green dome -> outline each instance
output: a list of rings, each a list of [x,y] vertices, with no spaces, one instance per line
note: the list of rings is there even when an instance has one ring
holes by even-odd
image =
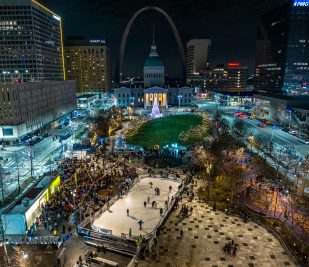
[[[162,60],[161,61],[160,57],[148,57],[145,62],[144,65],[144,67],[160,66],[162,67],[164,66]]]

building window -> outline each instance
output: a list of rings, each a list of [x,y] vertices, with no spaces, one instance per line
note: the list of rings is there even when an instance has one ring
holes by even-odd
[[[4,136],[13,136],[13,129],[11,128],[4,128],[2,129],[3,135]]]

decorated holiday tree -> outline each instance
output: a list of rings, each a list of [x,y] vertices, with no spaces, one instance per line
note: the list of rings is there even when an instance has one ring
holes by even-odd
[[[150,115],[154,117],[160,117],[161,114],[160,113],[159,107],[158,106],[157,99],[155,96],[154,101],[151,114]]]

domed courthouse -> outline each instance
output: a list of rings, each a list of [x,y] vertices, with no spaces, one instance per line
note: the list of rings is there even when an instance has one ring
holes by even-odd
[[[165,83],[165,69],[163,63],[158,54],[156,50],[156,46],[154,40],[151,46],[151,51],[148,58],[145,60],[143,72],[144,76],[144,86],[145,88],[155,86],[159,86],[163,87]]]
[[[153,39],[150,53],[144,64],[143,71],[143,80],[144,86],[139,85],[139,87],[135,85],[128,87],[124,86],[114,89],[114,94],[116,101],[116,105],[120,107],[126,107],[130,106],[137,107],[143,107],[146,109],[151,109],[156,98],[159,108],[165,109],[171,106],[192,106],[193,88],[189,87],[171,87],[165,85],[165,68],[162,61],[157,52],[157,48]]]

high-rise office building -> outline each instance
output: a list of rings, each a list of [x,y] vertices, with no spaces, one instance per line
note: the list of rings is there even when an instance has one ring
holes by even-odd
[[[43,81],[41,82],[30,82],[11,84],[0,84],[0,140],[10,143],[12,143],[25,135],[43,127],[72,112],[76,109],[76,102],[75,81]]]
[[[202,74],[205,89],[209,91],[223,92],[227,92],[228,90],[228,74],[224,64],[218,64],[217,66],[212,69],[208,69],[204,71],[203,72],[203,76]]]
[[[187,43],[186,50],[186,74],[187,84],[194,84],[194,80],[199,76],[200,72],[209,68],[210,64],[211,39],[192,39]]]
[[[38,2],[34,0],[0,0],[0,26],[1,30],[0,41],[0,73],[2,82],[6,82],[14,80],[34,81],[51,80],[65,80],[63,56],[61,17]]]
[[[231,63],[227,63],[226,72],[227,70],[228,82],[228,92],[243,92],[247,90],[248,71],[248,67],[244,67],[240,66],[240,63],[236,62],[229,62]]]
[[[260,92],[275,93],[281,93],[291,95],[295,95],[308,94],[309,90],[309,0],[288,0],[276,8],[261,16],[258,28],[258,36],[257,49],[255,89]]]
[[[309,0],[295,0],[291,2],[290,11],[290,18],[288,34],[288,39],[286,61],[286,67],[284,83],[284,93],[291,95],[296,95],[309,94]]]
[[[97,39],[91,40],[86,40],[82,37],[69,37],[65,44],[65,55],[66,75],[68,79],[72,79],[77,81],[77,92],[92,92],[107,93],[111,88],[111,69],[110,50],[106,45],[104,40]]]

